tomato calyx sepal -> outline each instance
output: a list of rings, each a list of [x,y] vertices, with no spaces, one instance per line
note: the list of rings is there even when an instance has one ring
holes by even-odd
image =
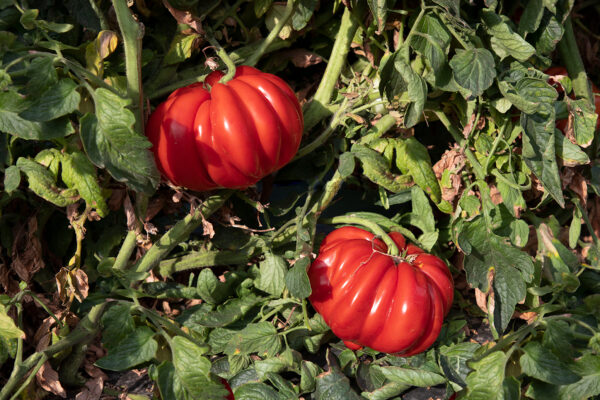
[[[331,224],[343,224],[358,225],[366,228],[372,232],[375,236],[377,238],[381,239],[385,244],[387,248],[387,252],[386,254],[396,260],[402,261],[406,260],[406,254],[400,254],[400,251],[397,245],[384,229],[376,223],[365,218],[357,216],[353,214],[338,216],[324,220],[323,222]]]

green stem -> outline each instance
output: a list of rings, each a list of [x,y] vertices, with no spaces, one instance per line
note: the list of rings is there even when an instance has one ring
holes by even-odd
[[[91,7],[97,16],[99,20],[101,28],[101,30],[109,30],[109,24],[108,24],[104,15],[98,7],[95,0],[89,0],[89,3]]]
[[[134,268],[136,273],[147,273],[159,264],[162,259],[184,240],[186,240],[195,229],[202,224],[203,220],[220,208],[233,192],[232,190],[224,190],[207,198],[200,207],[181,220],[160,238],[139,261]]]
[[[228,54],[225,50],[214,37],[212,34],[207,32],[206,37],[210,44],[215,48],[216,52],[219,57],[223,62],[226,67],[227,71],[225,75],[220,79],[219,83],[224,83],[234,78],[236,70],[235,62],[230,58]]]
[[[125,59],[127,86],[128,95],[132,102],[132,108],[138,110],[135,126],[136,132],[143,134],[144,130],[143,94],[141,78],[141,72],[142,38],[144,33],[141,24],[134,19],[126,0],[112,0],[113,5],[121,32],[125,51]]]
[[[9,379],[0,391],[0,400],[6,400],[10,398],[11,393],[25,376],[43,360],[45,361],[55,354],[72,347],[85,340],[95,336],[98,330],[98,324],[103,313],[106,303],[102,303],[92,307],[88,313],[73,331],[63,339],[41,351],[33,353],[26,360],[22,362],[15,360],[15,366]]]
[[[305,327],[307,330],[312,331],[312,328],[310,327],[309,316],[308,317],[307,303],[306,299],[302,299],[302,313]]]
[[[276,39],[283,28],[287,23],[291,17],[293,13],[296,0],[288,0],[284,11],[281,17],[275,26],[270,32],[266,39],[260,44],[256,52],[251,55],[244,63],[250,66],[255,66],[271,43]]]
[[[485,180],[486,176],[482,167],[479,162],[475,156],[469,148],[466,140],[461,133],[448,118],[444,112],[440,110],[431,110],[438,118],[450,133],[454,139],[464,151],[465,155],[471,164],[471,166],[478,180]]]
[[[165,277],[170,276],[175,273],[188,270],[221,265],[230,265],[243,264],[249,261],[255,254],[254,248],[247,248],[235,250],[209,250],[195,251],[180,257],[164,260],[159,263],[158,271],[161,276]]]
[[[335,130],[339,124],[342,118],[341,116],[347,112],[346,105],[349,101],[346,97],[342,104],[339,108],[335,113],[330,122],[327,128],[314,140],[300,149],[299,150],[294,158],[294,161],[303,157],[311,153],[319,147],[328,140]]]
[[[112,268],[117,271],[125,271],[127,268],[129,260],[132,254],[136,247],[136,238],[137,236],[135,231],[128,231],[128,232],[116,258],[115,262]]]
[[[524,185],[522,186],[510,181],[503,176],[501,174],[498,170],[493,170],[491,173],[500,181],[511,187],[520,191],[525,191],[530,189],[531,187],[531,182],[528,183],[530,184]]]
[[[335,86],[340,76],[348,54],[353,39],[360,25],[359,18],[353,14],[346,8],[344,11],[340,27],[336,37],[326,69],[313,99],[308,105],[304,114],[305,131],[308,131],[324,118],[331,114],[326,106],[331,101]]]
[[[578,97],[584,98],[593,105],[594,96],[589,82],[581,56],[579,52],[577,42],[574,33],[570,15],[566,20],[564,26],[565,31],[563,36],[558,45],[558,48],[561,59],[565,65],[569,76],[572,82],[575,95]]]
[[[322,220],[322,222],[333,224],[348,224],[359,225],[363,226],[367,228],[373,233],[377,236],[381,238],[388,247],[388,254],[392,256],[397,256],[401,254],[396,244],[386,232],[376,223],[367,219],[351,214],[350,215],[338,216],[328,219]]]
[[[39,370],[47,360],[47,357],[42,357],[44,358],[40,358],[40,359],[27,378],[10,399],[10,400],[14,400],[18,399],[21,392],[27,388]]]

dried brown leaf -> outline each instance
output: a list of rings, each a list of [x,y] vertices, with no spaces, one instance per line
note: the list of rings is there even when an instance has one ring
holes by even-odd
[[[79,268],[72,272],[73,282],[75,290],[74,294],[78,301],[81,302],[88,296],[89,291],[88,276],[83,270]]]
[[[474,112],[469,118],[469,120],[467,124],[464,128],[462,133],[465,138],[468,138],[471,133],[473,129],[476,116],[476,115]]]
[[[178,23],[183,24],[187,24],[198,33],[205,34],[202,28],[202,24],[200,19],[193,15],[190,11],[178,10],[172,7],[167,0],[163,0],[163,3],[167,9],[168,9],[172,16],[176,19]]]
[[[12,261],[11,268],[16,272],[20,279],[28,283],[36,272],[45,267],[42,251],[42,246],[37,234],[38,227],[37,222],[37,218],[35,215],[30,217],[27,223],[20,226],[16,232],[12,250]]]
[[[75,400],[97,400],[101,397],[104,385],[104,377],[97,377],[87,381],[84,388],[76,395]]]
[[[496,186],[492,184],[489,185],[491,201],[496,205],[502,204],[503,200],[500,192]]]
[[[135,211],[130,198],[128,195],[126,195],[123,204],[127,222],[127,226],[128,230],[133,231],[135,231],[137,226],[136,221],[136,216]]]
[[[53,369],[49,362],[47,360],[38,371],[36,374],[36,379],[40,387],[49,392],[62,398],[66,398],[67,394],[65,390],[62,386],[59,380],[59,376],[57,371]]]
[[[123,203],[126,195],[127,195],[127,191],[124,189],[113,189],[110,197],[108,201],[108,205],[109,209],[113,211],[117,211],[121,209],[123,207]]]
[[[297,48],[299,49],[288,50],[281,53],[279,56],[292,62],[293,65],[300,68],[306,68],[310,66],[318,64],[323,62],[323,58],[318,54],[305,49]]]

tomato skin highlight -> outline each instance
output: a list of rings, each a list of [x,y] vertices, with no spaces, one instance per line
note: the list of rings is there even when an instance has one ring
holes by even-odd
[[[175,185],[198,191],[204,191],[219,188],[247,188],[266,176],[280,169],[292,159],[297,152],[302,138],[303,120],[301,108],[293,91],[282,79],[249,66],[239,66],[233,79],[225,83],[218,83],[224,74],[218,70],[209,74],[204,82],[196,83],[176,90],[152,112],[146,127],[146,135],[150,141],[157,165],[162,175]]]
[[[348,348],[355,350],[365,346],[375,350],[400,356],[410,356],[424,351],[431,346],[439,334],[443,321],[452,304],[454,287],[452,277],[448,268],[442,260],[405,241],[401,234],[394,232],[389,235],[404,255],[403,259],[387,255],[387,246],[370,232],[359,228],[347,226],[332,231],[322,242],[318,256],[307,270],[313,294],[308,298],[316,311],[320,313],[335,335],[342,339]]]

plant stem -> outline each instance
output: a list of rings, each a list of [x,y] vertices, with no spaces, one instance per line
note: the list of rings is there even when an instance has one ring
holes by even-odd
[[[296,0],[287,0],[286,6],[281,18],[274,27],[269,34],[265,40],[261,43],[256,52],[251,55],[244,64],[251,66],[255,66],[266,50],[271,43],[277,38],[279,34],[290,18],[292,16]]]
[[[332,118],[327,128],[314,140],[300,149],[294,158],[294,161],[303,157],[311,153],[319,147],[328,140],[339,124],[342,118],[341,115],[346,113],[347,109],[346,106],[348,102],[348,98],[345,98],[342,104],[335,113]]]
[[[401,254],[396,244],[386,232],[376,223],[367,219],[351,214],[350,215],[338,216],[328,219],[322,221],[330,224],[348,224],[359,225],[363,226],[367,228],[377,236],[381,238],[388,247],[388,254],[392,256],[397,256]]]
[[[0,391],[0,400],[7,400],[22,379],[42,360],[48,360],[51,356],[64,350],[72,347],[85,340],[95,336],[98,330],[98,324],[103,313],[106,303],[101,303],[92,307],[87,315],[83,318],[75,329],[65,338],[43,350],[32,354],[25,361],[15,360],[15,365],[12,373],[9,379]]]
[[[324,118],[331,114],[326,105],[330,102],[335,86],[340,76],[348,54],[353,39],[360,25],[359,18],[353,14],[346,8],[343,14],[341,24],[324,74],[318,87],[314,97],[305,110],[304,115],[305,131],[308,131]]]
[[[141,70],[142,38],[144,34],[143,26],[134,19],[128,6],[126,0],[112,0],[113,5],[121,32],[125,51],[125,59],[127,86],[128,95],[132,102],[132,107],[138,111],[135,126],[135,131],[142,135],[144,131],[143,93],[141,78]]]
[[[214,37],[211,32],[210,34],[208,31],[205,37],[209,42],[215,49],[219,57],[223,62],[226,66],[227,70],[226,74],[220,79],[219,83],[224,83],[234,78],[236,70],[235,64],[229,56],[225,50]]]
[[[206,250],[191,252],[183,256],[169,259],[159,262],[158,271],[161,276],[166,277],[170,276],[175,273],[188,270],[221,265],[243,264],[249,261],[254,255],[254,248],[245,248],[247,249],[229,250]]]
[[[188,214],[160,238],[137,263],[134,268],[135,273],[147,273],[159,264],[162,259],[184,240],[186,240],[195,229],[202,224],[203,220],[209,216],[222,206],[225,201],[232,195],[233,190],[224,190],[211,196],[204,201],[201,206],[192,213]]]
[[[574,33],[570,15],[566,20],[564,26],[565,31],[563,36],[558,45],[558,49],[561,59],[565,65],[569,76],[571,79],[575,95],[585,99],[593,105],[594,101],[594,97],[578,47]]]
[[[137,236],[135,231],[130,230],[127,234],[123,243],[116,258],[115,262],[112,268],[117,271],[126,271],[128,262],[132,254],[136,247],[136,236]]]
[[[465,155],[469,161],[477,179],[484,181],[486,177],[483,168],[475,156],[469,148],[466,140],[461,133],[452,123],[448,118],[443,111],[439,110],[431,110],[438,118],[450,133],[454,139],[464,151]]]
[[[95,0],[89,0],[89,3],[91,7],[99,19],[101,30],[109,30],[109,26],[104,15],[97,5]]]

